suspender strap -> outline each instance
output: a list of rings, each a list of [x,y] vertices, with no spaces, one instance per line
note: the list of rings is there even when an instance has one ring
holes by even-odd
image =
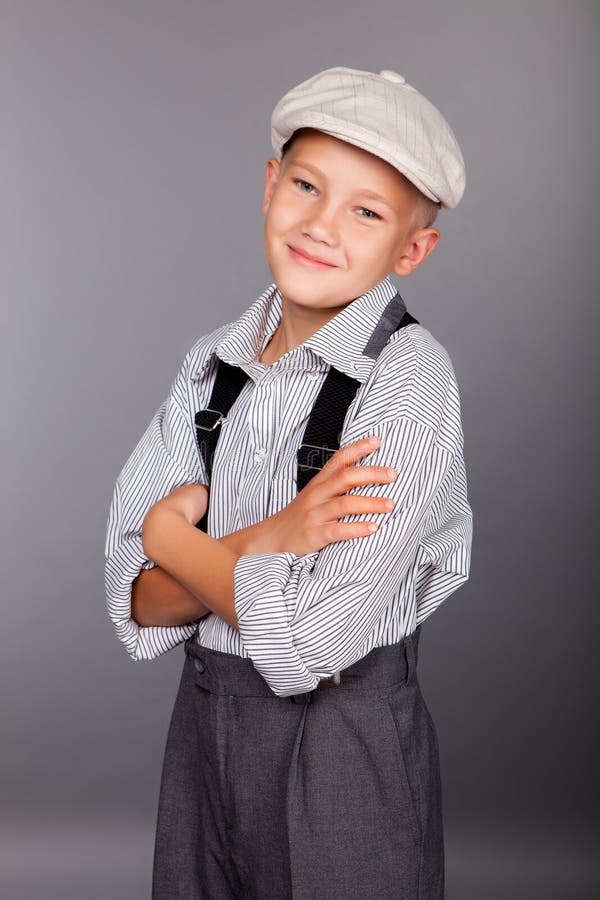
[[[407,312],[405,302],[397,292],[388,303],[382,312],[381,316],[363,350],[363,354],[375,359],[377,358],[393,332],[411,321],[417,322]]]
[[[303,437],[303,441],[297,452],[297,489],[299,493],[340,447],[340,440],[346,414],[361,382],[331,367],[314,404]],[[409,324],[419,322],[407,311],[401,296],[397,293],[387,306],[367,343],[363,352],[376,358],[387,342],[392,333]]]
[[[407,310],[404,314],[402,319],[396,331],[403,327],[410,324],[420,324],[418,320]]]
[[[361,382],[331,367],[325,379],[314,404],[303,435],[303,443],[297,451],[297,465],[298,473],[297,487],[298,493],[339,448],[341,431],[346,412],[356,393]]]
[[[340,447],[340,440],[346,413],[361,383],[358,379],[353,378],[331,366],[314,404],[305,429],[302,443],[297,452],[297,490],[300,491]],[[240,393],[249,376],[240,367],[230,365],[217,357],[217,371],[208,408],[197,411],[195,418],[196,437],[210,483],[213,459],[220,433],[221,423]],[[403,299],[398,293],[390,300],[362,352],[376,359],[392,333],[409,324],[420,324],[406,309]],[[207,532],[208,509],[196,527]]]
[[[217,358],[217,370],[209,407],[198,411],[195,416],[195,430],[198,446],[203,460],[210,485],[214,455],[220,434],[222,421],[237,398],[249,376],[244,370],[237,366],[233,366]],[[208,517],[208,507],[202,519],[195,526],[207,533]]]

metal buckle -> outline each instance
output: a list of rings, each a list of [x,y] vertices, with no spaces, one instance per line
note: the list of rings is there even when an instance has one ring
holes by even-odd
[[[327,461],[337,450],[324,446],[303,443],[297,451],[297,456],[298,464],[301,469],[310,469],[321,470]],[[318,456],[322,461],[322,465],[312,465],[311,462]],[[318,454],[314,452],[318,450]]]
[[[195,428],[205,430],[213,430],[220,424],[224,417],[222,412],[215,409],[207,408],[197,412],[195,416]],[[199,419],[204,413],[215,414],[216,418],[212,425],[204,425],[200,424]]]

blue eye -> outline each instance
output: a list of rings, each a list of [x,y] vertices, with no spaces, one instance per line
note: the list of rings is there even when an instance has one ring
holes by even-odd
[[[293,178],[292,180],[294,184],[298,186],[302,192],[309,193],[315,190],[313,185],[305,180],[297,178]],[[359,217],[370,219],[381,219],[381,216],[368,208],[360,207],[358,209],[363,211],[369,215],[362,215]],[[305,185],[309,190],[303,190]]]
[[[299,179],[293,179],[294,183],[300,186],[301,185],[306,185],[310,188],[314,188],[313,187],[309,182]]]
[[[368,218],[369,218],[373,217],[378,219],[381,218],[377,213],[373,212],[373,211],[363,207],[358,208],[361,209],[370,214],[369,216],[363,216],[361,217]]]

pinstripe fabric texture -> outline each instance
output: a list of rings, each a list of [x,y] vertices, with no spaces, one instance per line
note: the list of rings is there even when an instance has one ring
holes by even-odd
[[[221,326],[199,339],[187,354],[168,393],[117,478],[108,518],[105,551],[106,606],[118,637],[134,660],[157,658],[192,635],[196,625],[141,627],[131,619],[131,584],[140,571],[155,564],[142,553],[141,526],[148,508],[181,484],[207,482],[193,429],[195,411],[208,405],[216,370],[215,354],[228,363],[241,366],[250,376],[223,423],[214,459],[207,533],[216,538],[253,524],[280,510],[296,496],[296,455],[312,405],[331,365],[362,382],[346,414],[340,442],[342,446],[369,434],[378,434],[382,444],[356,464],[395,466],[399,474],[395,482],[355,487],[353,493],[393,497],[396,507],[387,514],[346,516],[344,522],[373,518],[380,528],[367,537],[335,542],[314,553],[299,557],[290,552],[254,554],[240,557],[233,572],[239,633],[213,612],[200,621],[197,639],[203,646],[249,658],[276,694],[284,696],[310,690],[322,679],[364,657],[372,648],[398,642],[421,623],[469,577],[473,515],[468,501],[458,386],[449,354],[424,326],[413,323],[393,334],[376,360],[362,352],[387,303],[397,291],[388,277],[349,304],[308,339],[268,367],[258,361],[281,317],[281,294],[273,282],[236,321]]]

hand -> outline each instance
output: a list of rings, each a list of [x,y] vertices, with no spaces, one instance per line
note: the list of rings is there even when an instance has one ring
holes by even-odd
[[[263,521],[260,542],[276,552],[290,551],[299,556],[318,551],[331,542],[370,535],[377,528],[376,524],[368,521],[341,523],[337,519],[352,514],[377,513],[390,512],[395,502],[387,497],[371,497],[347,494],[348,490],[359,485],[394,481],[398,474],[390,475],[386,466],[354,466],[357,460],[378,448],[381,439],[373,435],[375,443],[370,443],[370,437],[363,438],[337,450],[323,467],[285,508]],[[261,552],[258,548],[250,552]]]

